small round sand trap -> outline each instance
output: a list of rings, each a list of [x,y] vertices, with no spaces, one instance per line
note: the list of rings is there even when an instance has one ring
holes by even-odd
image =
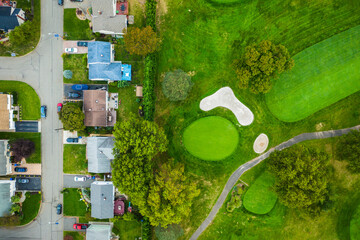
[[[256,138],[256,140],[254,142],[253,148],[256,153],[262,153],[266,150],[268,146],[269,140],[266,134],[262,133]]]

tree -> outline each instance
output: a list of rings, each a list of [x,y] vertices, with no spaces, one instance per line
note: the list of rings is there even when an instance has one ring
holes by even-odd
[[[193,199],[200,194],[200,190],[197,189],[195,182],[189,182],[184,174],[184,165],[179,163],[175,165],[171,162],[162,165],[155,175],[155,179],[152,180],[150,187],[149,194],[147,198],[147,206],[140,209],[140,213],[145,216],[148,217],[151,225],[156,226],[160,225],[165,228],[170,224],[178,224],[190,214]]]
[[[12,213],[19,213],[21,208],[19,204],[12,204],[10,211]]]
[[[10,148],[13,154],[14,158],[14,162],[19,162],[23,159],[21,158],[27,158],[31,156],[34,153],[35,149],[35,143],[28,139],[17,139],[17,140],[10,142]]]
[[[155,52],[157,48],[159,43],[159,39],[157,38],[156,34],[150,26],[141,29],[136,27],[128,28],[127,32],[124,37],[125,46],[127,51],[131,54],[146,56],[147,54]]]
[[[11,202],[14,203],[19,203],[20,201],[20,197],[16,195],[15,195],[11,197]]]
[[[84,120],[85,116],[81,109],[78,105],[70,103],[65,104],[62,109],[59,113],[59,117],[62,123],[65,130],[74,131],[80,131],[85,129],[84,122]]]
[[[282,203],[290,208],[304,208],[310,210],[316,209],[319,205],[323,203],[327,195],[328,191],[327,189],[329,180],[329,157],[325,152],[321,152],[315,149],[307,148],[303,146],[295,146],[288,149],[273,152],[270,156],[267,163],[270,170],[275,176],[275,184],[273,188],[277,194],[279,199]]]
[[[241,59],[235,59],[234,63],[233,65],[239,81],[239,86],[245,89],[250,87],[250,91],[256,94],[268,92],[272,86],[272,79],[283,72],[291,69],[294,65],[294,61],[290,57],[288,50],[282,45],[276,45],[268,40],[264,40],[257,44],[252,44],[246,47],[243,55]]]
[[[166,73],[164,80],[162,83],[162,89],[165,96],[171,101],[178,101],[186,99],[187,96],[193,85],[192,81],[190,76],[182,70],[178,69],[173,72],[170,72]]]
[[[37,33],[38,32],[34,30],[35,25],[37,25],[33,22],[31,21],[27,21],[25,22],[19,26],[15,27],[15,29],[10,32],[9,35],[9,39],[11,44],[15,46],[20,46],[29,44],[28,43],[29,39],[33,39]]]
[[[64,70],[63,75],[66,79],[71,79],[73,75],[73,74],[71,70]]]
[[[337,149],[338,155],[341,161],[342,160],[346,160],[348,163],[347,167],[350,172],[355,173],[359,173],[360,171],[360,131],[352,131],[346,135],[344,135],[341,139]]]

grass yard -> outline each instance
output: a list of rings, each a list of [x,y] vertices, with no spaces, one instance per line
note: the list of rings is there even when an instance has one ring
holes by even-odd
[[[64,144],[63,163],[63,172],[69,174],[87,174],[87,170],[86,149],[86,145],[84,144]]]
[[[76,13],[76,9],[64,9],[64,35],[66,40],[90,40],[94,38],[93,35],[92,31],[90,28],[89,23],[90,21],[86,19],[87,20],[81,20],[77,18]]]
[[[134,84],[130,86],[122,88],[112,88],[114,89],[110,92],[118,92],[119,99],[120,103],[117,111],[118,114],[117,119],[120,120],[128,119],[129,113],[134,113],[136,116],[138,113],[139,107],[141,104],[136,101],[135,88]]]
[[[22,82],[14,81],[2,81],[4,80],[0,81],[0,92],[17,92],[17,96],[18,98],[17,102],[22,105],[22,119],[25,120],[38,120],[40,117],[40,100],[37,94],[33,88],[27,84]]]
[[[66,79],[64,76],[63,79],[64,83],[90,83],[90,80],[88,79],[87,58],[87,54],[63,54],[63,70],[71,70],[73,74],[72,79]]]
[[[39,193],[33,193],[27,192],[25,201],[22,204],[22,212],[23,216],[20,223],[22,225],[24,225],[32,221],[37,215],[39,211],[41,202],[41,194]]]
[[[67,216],[85,216],[86,212],[87,212],[85,203],[82,201],[80,201],[80,195],[78,191],[78,189],[70,188],[66,188],[68,189],[64,189],[63,200],[64,198],[63,211],[64,215]]]
[[[68,231],[64,231],[64,237],[69,236],[71,236],[73,240],[84,240],[86,237],[86,233],[84,232],[80,232]]]
[[[231,122],[224,118],[216,116],[212,116],[210,117],[202,118],[194,122],[185,129],[183,136],[184,145],[187,150],[193,155],[201,159],[206,160],[210,160],[214,161],[223,159],[227,157],[233,153],[237,146],[239,139],[239,135],[237,130]]]
[[[357,71],[360,66],[359,48],[360,42],[360,25],[334,36],[308,48],[294,56],[295,63],[295,67],[290,71],[281,75],[270,92],[266,96],[266,102],[271,112],[279,119],[286,122],[294,122],[302,119],[325,107],[326,107],[360,90],[360,83]]]
[[[41,133],[30,133],[10,132],[0,132],[0,139],[7,139],[11,140],[22,139],[28,139],[34,142],[35,144],[35,152],[28,158],[26,160],[27,163],[41,163]]]
[[[359,240],[360,238],[360,205],[359,205],[356,210],[353,214],[352,218],[350,222],[350,239],[353,240]]]
[[[274,184],[275,180],[274,176],[272,176],[269,172],[265,171],[250,187],[245,194],[243,202],[245,209],[253,213],[258,214],[265,214],[271,211],[275,204],[277,200],[276,194],[271,190],[271,186]]]
[[[132,240],[141,237],[141,223],[137,221],[128,221],[120,220],[116,222],[115,222],[113,227],[113,231],[116,235],[120,236],[120,239],[125,240]]]

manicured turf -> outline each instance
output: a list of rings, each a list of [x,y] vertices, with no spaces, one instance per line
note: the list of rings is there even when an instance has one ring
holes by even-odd
[[[350,224],[350,236],[351,240],[360,240],[360,205],[359,205],[356,210],[353,214]]]
[[[256,214],[265,214],[271,211],[275,204],[277,200],[276,194],[270,189],[273,184],[275,180],[273,176],[268,172],[264,172],[250,187],[247,191],[244,197],[243,203],[245,208],[249,211]]]
[[[86,145],[84,144],[65,144],[64,146],[63,161],[63,172],[69,174],[85,174],[87,173],[87,169],[86,150]]]
[[[40,208],[41,198],[41,194],[37,193],[36,194],[28,192],[27,191],[25,200],[22,204],[22,209],[23,217],[20,224],[23,225],[28,223],[32,221],[37,215]]]
[[[283,121],[292,122],[300,120],[323,108],[328,106],[360,90],[360,84],[358,70],[360,67],[360,26],[357,26],[310,47],[301,52],[294,57],[295,63],[295,67],[289,72],[282,74],[275,84],[273,88],[266,96],[266,102],[271,112],[279,119]]]
[[[115,223],[114,222],[113,231],[115,234],[120,236],[120,239],[129,240],[137,239],[137,238],[141,237],[141,223],[137,221],[128,221],[120,220]]]
[[[193,155],[201,159],[206,160],[220,160],[225,158],[232,154],[236,148],[239,140],[239,136],[237,131],[235,127],[231,122],[224,118],[216,116],[201,118],[193,123],[185,130],[183,135],[184,145],[187,150]]]
[[[63,207],[63,212],[65,216],[85,216],[86,212],[86,206],[84,202],[82,201],[80,201],[80,195],[77,189],[72,188],[68,188],[69,193],[65,191],[63,195],[64,202]]]
[[[64,237],[69,236],[73,237],[72,238],[72,240],[84,240],[86,235],[85,232],[78,232],[68,231],[64,231]]]
[[[81,20],[76,17],[76,9],[64,9],[64,31],[65,39],[68,40],[89,40],[93,39],[92,31],[91,30],[89,24],[89,20]]]
[[[22,119],[25,120],[36,120],[40,118],[40,100],[37,94],[33,88],[27,84],[22,82],[14,81],[0,81],[0,92],[17,92],[18,101],[19,102],[17,103],[22,105]]]

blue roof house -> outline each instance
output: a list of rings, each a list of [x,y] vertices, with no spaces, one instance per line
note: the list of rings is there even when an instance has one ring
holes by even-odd
[[[18,8],[14,8],[9,6],[0,6],[0,30],[7,32],[10,30],[12,30],[16,27],[21,25],[21,24],[25,22],[25,13],[22,9]]]
[[[131,65],[126,64],[122,64],[121,61],[114,61],[114,49],[113,45],[108,42],[95,41],[88,43],[88,56],[89,78],[90,80],[111,81],[120,81],[122,80],[131,81]]]

